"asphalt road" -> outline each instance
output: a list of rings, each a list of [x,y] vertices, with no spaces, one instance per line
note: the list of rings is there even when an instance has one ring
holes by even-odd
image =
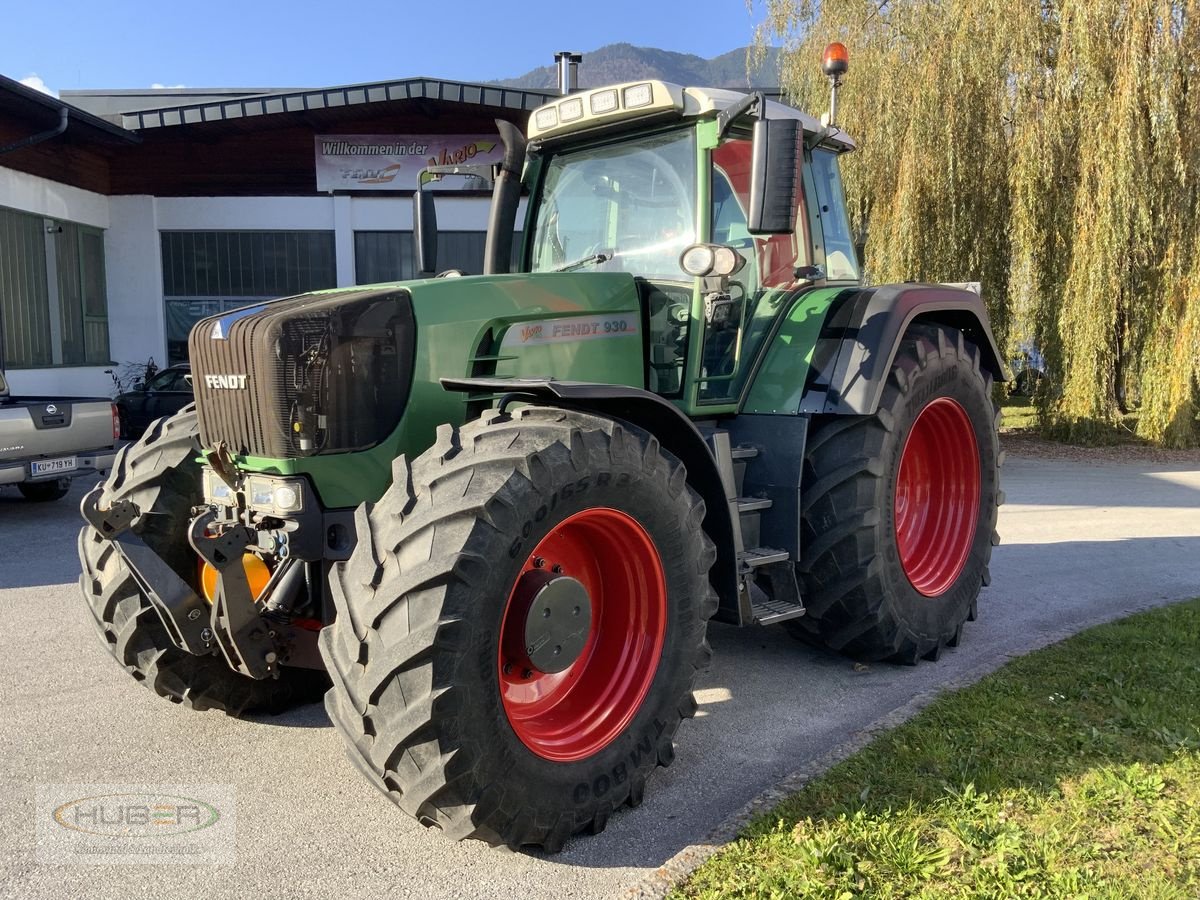
[[[575,839],[555,858],[495,851],[478,844],[453,844],[402,816],[353,770],[319,704],[282,717],[249,722],[172,706],[131,681],[103,652],[76,590],[75,512],[83,485],[58,504],[25,504],[11,491],[0,492],[0,752],[0,896],[28,898],[173,896],[216,897],[602,897],[622,894],[691,843],[695,844],[761,792],[921,695],[993,668],[1007,658],[1092,624],[1159,603],[1200,595],[1200,470],[1180,465],[1096,464],[1010,459],[1004,473],[1008,502],[1002,511],[992,579],[961,647],[916,668],[874,666],[859,672],[847,661],[797,645],[780,629],[711,628],[715,659],[700,688],[700,716],[679,730],[676,764],[650,781],[643,806],[614,815],[602,836]],[[34,861],[36,787],[37,783],[217,783],[231,785],[236,793],[237,856],[234,866],[45,866]]]

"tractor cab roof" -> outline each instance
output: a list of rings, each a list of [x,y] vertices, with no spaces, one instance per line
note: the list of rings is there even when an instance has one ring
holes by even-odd
[[[578,91],[535,109],[529,121],[529,139],[542,144],[555,143],[568,135],[617,127],[626,128],[629,124],[713,117],[741,102],[749,95],[744,92],[715,88],[686,87],[658,80],[647,80]],[[805,132],[816,135],[825,129],[818,119],[784,103],[767,99],[766,114],[768,119],[795,119],[800,121]],[[843,151],[855,149],[854,140],[835,127],[823,142]]]

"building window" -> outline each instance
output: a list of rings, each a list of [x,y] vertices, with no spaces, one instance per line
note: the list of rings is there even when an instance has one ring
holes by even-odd
[[[52,365],[47,274],[46,237],[43,218],[0,208],[0,325],[3,329],[4,364],[8,369]]]
[[[356,231],[355,236],[355,264],[356,282],[361,285],[405,280],[417,277],[412,231]],[[437,263],[439,271],[457,269],[467,274],[478,274],[482,272],[486,232],[439,231]],[[515,266],[520,254],[521,233],[514,234],[512,259]]]
[[[168,357],[170,363],[187,361],[187,338],[194,323],[203,317],[264,301],[337,286],[333,231],[223,231],[191,232],[163,231],[161,237]]]
[[[0,326],[4,365],[12,369],[58,365],[102,365],[109,362],[107,307],[103,232],[98,229],[0,208]]]
[[[109,362],[109,340],[106,297],[103,234],[100,230],[63,222],[62,229],[56,236],[57,267],[62,339],[62,362],[67,365],[101,365]]]
[[[356,283],[361,284],[371,284],[410,279],[414,277],[414,253],[412,231],[356,231],[354,237]],[[439,257],[441,251],[439,234]]]

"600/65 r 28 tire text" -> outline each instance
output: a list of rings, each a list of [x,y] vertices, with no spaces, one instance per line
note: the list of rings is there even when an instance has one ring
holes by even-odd
[[[980,367],[980,351],[958,331],[935,325],[915,325],[905,334],[875,416],[817,418],[809,435],[802,486],[802,554],[798,569],[808,610],[807,616],[786,624],[793,633],[856,658],[914,663],[923,657],[935,659],[943,647],[957,645],[965,620],[973,618],[980,589],[989,580],[988,569],[1001,495],[999,488],[998,416],[991,400],[991,376]]]
[[[704,504],[688,486],[683,466],[646,433],[623,423],[567,410],[525,407],[505,416],[494,412],[458,430],[443,426],[434,445],[412,464],[397,459],[392,486],[379,502],[357,512],[358,543],[351,559],[331,578],[337,618],[321,635],[321,650],[334,682],[326,705],[358,768],[407,813],[457,839],[473,838],[513,847],[532,845],[555,851],[577,830],[600,831],[615,808],[640,802],[647,776],[673,759],[672,737],[681,721],[695,711],[693,680],[710,656],[704,633],[717,602],[707,578],[715,550],[701,529]]]
[[[235,716],[258,711],[276,712],[317,699],[328,682],[321,671],[283,667],[280,678],[257,681],[233,671],[220,656],[197,657],[173,646],[158,616],[113,544],[88,524],[79,533],[78,546],[82,569],[80,586],[106,648],[133,678],[160,696],[195,710],[218,709]],[[174,416],[153,422],[140,440],[120,450],[99,504],[104,509],[120,499],[130,499],[141,513],[131,529],[184,579],[195,579],[198,562],[186,538],[191,507],[201,502],[198,425],[194,404]]]

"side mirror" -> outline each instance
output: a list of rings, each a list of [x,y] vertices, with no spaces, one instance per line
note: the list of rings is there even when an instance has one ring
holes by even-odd
[[[758,119],[753,127],[751,180],[747,229],[752,235],[790,234],[794,231],[797,193],[797,174],[802,156],[802,131],[798,119]]]
[[[434,274],[437,270],[437,228],[435,204],[433,193],[419,189],[413,193],[413,234],[416,270],[421,274]]]
[[[137,392],[146,390],[146,385],[144,381],[139,380],[134,383],[131,390]]]

